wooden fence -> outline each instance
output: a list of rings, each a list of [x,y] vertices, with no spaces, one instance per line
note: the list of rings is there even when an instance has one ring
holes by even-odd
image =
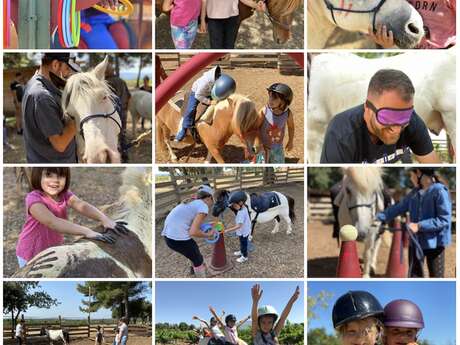
[[[288,167],[285,168],[207,168],[205,173],[201,171],[192,175],[193,174],[184,175],[183,170],[180,171],[174,168],[168,168],[169,174],[167,181],[155,183],[156,219],[161,219],[165,217],[171,209],[183,200],[195,193],[198,187],[208,181],[215,190],[219,189],[236,190],[240,189],[249,190],[269,186],[283,185],[293,183],[303,183],[304,179],[304,172],[303,168],[292,168]]]

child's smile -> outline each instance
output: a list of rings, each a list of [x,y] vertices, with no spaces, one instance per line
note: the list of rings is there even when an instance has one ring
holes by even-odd
[[[44,170],[42,174],[42,178],[41,185],[42,188],[44,193],[53,198],[57,198],[60,192],[61,193],[62,192],[65,186],[66,179],[62,176],[58,176],[57,174],[53,173],[49,173]]]

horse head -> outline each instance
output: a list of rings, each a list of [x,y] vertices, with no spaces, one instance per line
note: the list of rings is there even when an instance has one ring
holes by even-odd
[[[405,0],[371,0],[367,1],[357,0],[316,0],[323,5],[323,13],[329,20],[333,24],[338,26],[344,30],[367,33],[370,26],[375,31],[378,25],[385,25],[387,29],[393,31],[394,40],[395,44],[401,49],[413,48],[419,44],[424,35],[423,21],[421,16],[411,4]]]
[[[78,152],[83,162],[92,163],[121,163],[120,155],[118,151],[118,136],[122,127],[121,119],[117,109],[115,95],[105,81],[105,73],[108,63],[108,56],[90,72],[80,73],[71,76],[67,82],[62,97],[62,104],[65,114],[74,119],[78,130],[77,140]]]
[[[383,192],[383,183],[380,169],[377,167],[369,167],[350,167],[345,169],[345,176],[343,182],[342,189],[335,199],[334,204],[340,207],[338,217],[340,226],[348,224],[354,225],[358,231],[358,240],[363,240],[370,231],[372,226],[374,226],[376,214],[384,209]]]
[[[291,25],[294,17],[294,13],[298,8],[300,6],[301,0],[265,0],[267,8],[267,15],[273,25],[273,37],[274,41],[278,44],[284,44],[290,39],[291,35]]]
[[[214,195],[214,204],[212,210],[212,216],[215,217],[219,217],[225,210],[228,206],[228,201],[230,193],[228,190],[217,190]]]

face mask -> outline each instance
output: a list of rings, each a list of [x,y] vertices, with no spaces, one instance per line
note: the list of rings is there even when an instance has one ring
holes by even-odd
[[[62,89],[64,88],[66,84],[67,78],[64,77],[61,71],[59,71],[59,75],[51,71],[49,72],[50,78],[53,83],[57,88]]]

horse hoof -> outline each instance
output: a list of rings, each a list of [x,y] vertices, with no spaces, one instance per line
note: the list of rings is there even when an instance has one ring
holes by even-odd
[[[364,273],[363,278],[370,278],[370,275],[369,274],[365,274]]]

